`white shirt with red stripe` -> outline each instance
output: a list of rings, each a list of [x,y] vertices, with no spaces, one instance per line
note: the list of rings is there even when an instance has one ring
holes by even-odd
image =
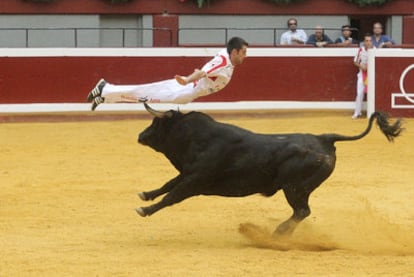
[[[229,55],[226,49],[223,49],[211,60],[203,66],[201,70],[205,72],[207,75],[206,77],[202,78],[195,83],[194,91],[197,96],[203,96],[214,93],[223,89],[230,81],[233,73],[234,67],[231,62]]]
[[[365,47],[360,47],[355,57],[354,58],[354,62],[365,65],[368,63],[368,53]]]
[[[195,82],[184,86],[179,84],[175,79],[171,79],[152,83],[131,85],[116,85],[108,83],[103,87],[102,94],[106,103],[133,103],[145,101],[149,103],[172,103],[183,104],[188,103],[199,97],[217,92],[225,87],[229,82],[233,73],[234,66],[232,65],[226,48],[217,54],[214,58],[204,65],[202,70],[208,75]]]

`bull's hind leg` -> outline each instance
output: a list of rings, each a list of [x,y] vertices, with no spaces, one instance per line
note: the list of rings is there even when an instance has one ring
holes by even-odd
[[[182,178],[181,175],[178,175],[178,176],[174,178],[169,181],[164,185],[161,188],[146,192],[139,192],[138,195],[142,200],[146,201],[153,200],[159,196],[163,194],[167,193],[173,189],[176,184],[180,182]]]
[[[290,184],[283,187],[284,194],[289,204],[293,209],[293,215],[287,220],[281,223],[277,228],[274,234],[277,235],[288,235],[292,234],[295,229],[300,222],[311,214],[310,208],[308,204],[309,197],[313,190],[315,190],[332,172],[333,168],[323,165],[315,170],[312,176],[309,177],[302,181],[302,182]]]
[[[287,200],[290,205],[294,211],[292,216],[287,220],[281,223],[277,228],[274,234],[277,235],[288,235],[292,234],[295,229],[300,222],[308,216],[310,215],[311,211],[308,202],[309,197],[310,193],[306,193],[302,191],[291,188],[295,185],[292,185],[283,189]]]

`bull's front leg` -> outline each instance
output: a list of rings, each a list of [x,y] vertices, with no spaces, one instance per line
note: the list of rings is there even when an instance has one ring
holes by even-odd
[[[138,195],[142,200],[146,201],[153,200],[159,196],[169,192],[176,186],[176,184],[180,182],[182,178],[181,175],[181,174],[167,182],[166,184],[161,187],[161,188],[146,192],[139,192]]]
[[[201,194],[200,191],[200,183],[190,178],[181,178],[180,182],[176,183],[174,187],[167,193],[161,201],[150,206],[146,207],[141,207],[136,209],[136,212],[143,217],[152,215],[154,213],[165,207],[173,205],[182,201],[187,198],[197,195]]]

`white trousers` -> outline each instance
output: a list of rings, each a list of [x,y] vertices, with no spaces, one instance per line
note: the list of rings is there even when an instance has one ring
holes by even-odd
[[[146,101],[150,103],[168,103],[183,104],[188,103],[197,98],[194,88],[194,84],[192,83],[184,86],[179,84],[175,79],[170,79],[163,81],[138,85],[115,85],[107,83],[102,90],[102,95],[105,99],[105,103],[134,103]]]
[[[364,98],[364,84],[363,82],[362,73],[359,72],[357,75],[357,80],[356,93],[357,91],[355,102],[355,108],[354,115],[357,116],[361,115],[362,111],[362,106]]]

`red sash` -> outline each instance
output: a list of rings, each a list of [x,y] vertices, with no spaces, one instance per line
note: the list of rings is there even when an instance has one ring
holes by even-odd
[[[367,93],[367,89],[368,81],[367,71],[365,71],[361,70],[363,83],[364,87],[364,93]],[[359,63],[360,61],[360,55],[363,49],[361,48],[360,47],[357,55],[358,57],[357,59]]]

